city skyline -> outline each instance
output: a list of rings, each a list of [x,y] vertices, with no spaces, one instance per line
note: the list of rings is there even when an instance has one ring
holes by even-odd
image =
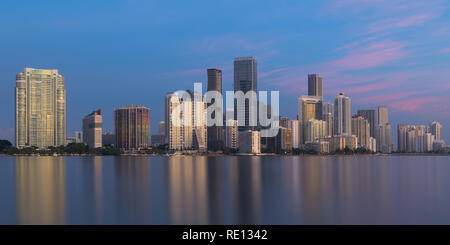
[[[274,21],[274,26],[269,26],[264,34],[262,30],[269,22],[263,20],[259,23],[249,22],[238,29],[235,22],[224,24],[233,18],[228,14],[221,14],[209,24],[200,27],[218,24],[225,27],[218,31],[202,32],[195,28],[191,37],[184,32],[172,42],[162,45],[162,41],[169,37],[165,34],[152,41],[148,35],[118,37],[128,30],[133,33],[138,30],[129,27],[136,25],[149,32],[164,26],[142,24],[143,17],[137,17],[123,23],[114,30],[109,22],[122,6],[128,11],[139,9],[134,3],[111,2],[103,12],[104,21],[91,22],[82,20],[76,15],[89,8],[87,19],[95,17],[92,13],[99,10],[101,4],[74,3],[68,11],[74,15],[59,16],[55,12],[39,20],[40,30],[30,30],[38,37],[32,42],[15,42],[10,37],[0,41],[0,51],[8,60],[1,61],[0,80],[4,88],[0,93],[1,111],[6,117],[0,124],[0,138],[14,140],[13,77],[25,67],[56,69],[67,79],[67,136],[81,129],[80,118],[95,109],[102,108],[104,115],[104,131],[113,131],[113,109],[128,104],[141,104],[152,108],[152,132],[157,132],[156,122],[163,120],[162,98],[166,92],[182,88],[189,88],[194,81],[201,81],[206,88],[206,68],[215,67],[223,71],[223,90],[232,90],[233,79],[232,60],[235,56],[255,56],[258,61],[258,89],[263,90],[281,90],[281,115],[294,119],[297,112],[296,101],[299,96],[307,94],[307,73],[317,73],[323,75],[324,101],[331,101],[341,90],[352,99],[352,116],[359,109],[374,109],[383,104],[389,107],[393,139],[396,139],[396,125],[400,123],[419,125],[428,125],[430,121],[437,120],[444,126],[443,139],[449,139],[450,132],[445,129],[450,121],[448,106],[448,71],[446,67],[450,60],[450,52],[446,48],[448,17],[444,13],[449,4],[441,1],[430,3],[422,1],[413,1],[415,9],[405,6],[406,2],[389,3],[383,0],[383,9],[376,3],[356,3],[354,10],[348,10],[348,0],[337,3],[326,2],[324,11],[336,14],[330,17],[343,25],[329,33],[334,36],[330,41],[325,34],[332,27],[319,25],[323,16],[313,11],[307,17],[316,30],[304,28],[306,24],[299,24],[296,17],[289,19],[278,14],[289,10],[282,4],[273,7],[273,11],[267,10],[269,20]],[[31,19],[26,18],[5,29],[5,36],[23,36],[17,30],[27,25]],[[19,9],[33,17],[32,10],[49,8],[49,2],[43,2]],[[44,34],[56,31],[67,37],[63,42],[52,41]],[[14,3],[7,3],[0,18],[8,18],[9,14],[17,13]],[[356,19],[363,19],[359,23],[366,31],[353,29],[344,24]],[[191,30],[184,25],[167,23],[169,30]],[[195,18],[182,15],[189,24],[198,23],[205,15]],[[306,41],[306,35],[317,34],[317,40]],[[62,26],[48,23],[57,16]],[[135,48],[120,50],[127,44],[134,44]],[[374,12],[362,18],[362,13],[367,13],[370,7]],[[393,24],[383,24],[384,17],[390,19]],[[294,11],[304,9],[298,6],[289,6]],[[90,57],[96,62],[86,62],[85,57]],[[148,9],[153,6],[143,4],[142,9]],[[224,4],[223,8],[232,8],[229,4]],[[337,31],[342,31],[347,35],[338,35]],[[111,36],[120,40],[105,39]],[[186,45],[181,44],[181,40],[187,40]],[[402,14],[396,14],[402,6]],[[196,8],[194,3],[188,9]],[[166,86],[153,86],[162,83]],[[287,35],[280,35],[284,30]],[[54,8],[65,8],[59,5]]]

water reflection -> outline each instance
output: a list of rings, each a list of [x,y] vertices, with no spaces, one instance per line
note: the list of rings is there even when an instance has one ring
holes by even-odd
[[[17,224],[64,224],[66,221],[66,206],[65,157],[21,157],[15,157],[15,168],[16,220]]]
[[[149,157],[113,157],[115,178],[114,182],[116,193],[115,201],[116,205],[116,212],[118,223],[127,224],[144,224],[150,222],[150,212],[151,208],[150,201],[150,188],[151,190],[149,171],[151,162]]]
[[[230,157],[176,156],[166,157],[16,157],[13,163],[5,161],[0,164],[0,173],[4,174],[14,169],[15,175],[14,185],[4,187],[2,196],[15,196],[15,205],[4,206],[0,213],[4,218],[8,212],[16,214],[16,224],[450,224],[450,172],[449,157],[404,157],[388,156],[332,157],[322,156],[254,157],[250,156]]]

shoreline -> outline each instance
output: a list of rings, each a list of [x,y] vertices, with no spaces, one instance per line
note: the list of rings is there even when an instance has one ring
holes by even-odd
[[[0,154],[0,157],[15,157],[19,156],[40,157],[101,157],[105,156],[120,157],[162,157],[185,156],[204,156],[208,157],[245,156],[254,156],[259,157],[270,156],[285,157],[298,156],[309,157],[314,156],[321,157],[325,156],[329,157],[340,156],[400,156],[450,156],[450,153],[408,153],[374,154],[297,154],[299,155],[291,154],[284,154],[266,153],[254,154],[244,153],[230,154],[210,153],[205,154],[128,154],[112,155],[90,154],[65,154],[51,155],[29,154],[16,154],[12,155],[4,154]]]

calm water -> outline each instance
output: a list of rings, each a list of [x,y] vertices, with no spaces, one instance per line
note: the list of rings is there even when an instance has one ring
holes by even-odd
[[[178,157],[0,157],[0,224],[450,224],[450,156],[396,156],[320,157]]]

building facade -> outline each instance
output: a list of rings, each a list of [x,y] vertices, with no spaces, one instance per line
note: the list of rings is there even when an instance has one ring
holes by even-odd
[[[15,96],[15,141],[18,148],[33,146],[41,148],[64,145],[66,140],[66,97],[65,80],[63,76],[58,73],[58,70],[47,70],[41,69],[25,68],[24,71],[16,75]]]
[[[216,151],[224,149],[224,143],[223,126],[214,125],[207,128],[207,135],[208,139],[207,141],[208,147],[207,145],[208,150]],[[211,69],[207,69],[207,76],[208,82],[207,87],[207,91],[214,91],[218,92],[222,95],[222,71],[218,69],[213,68]],[[222,117],[222,113],[219,115],[215,115],[215,110],[212,115],[211,114],[212,118]],[[209,105],[208,103],[208,107],[217,102],[213,101]],[[222,105],[224,101],[220,101],[220,105]],[[222,121],[224,120],[219,120]]]
[[[261,153],[260,142],[260,132],[258,131],[253,131],[249,130],[247,131],[243,131],[239,132],[239,152],[242,153],[248,153],[257,154]]]
[[[250,91],[257,93],[257,60],[253,57],[236,57],[234,60],[234,92],[241,91],[245,94]],[[257,109],[250,112],[250,107],[251,103],[247,100],[245,101],[243,106],[239,106],[237,101],[235,98],[234,105],[234,119],[238,121],[241,126],[239,126],[239,130],[253,130],[254,126],[250,126],[250,117],[257,118]],[[257,101],[254,101],[254,105],[258,105]]]
[[[90,114],[83,118],[82,124],[83,126],[83,143],[84,143],[90,148],[98,148],[102,147],[102,116],[100,108],[99,110],[94,111]]]
[[[359,147],[364,148],[368,150],[370,149],[370,129],[368,120],[363,117],[359,116],[353,116],[352,119],[352,134],[357,136],[358,140]]]
[[[238,121],[236,120],[231,120],[231,119],[226,121],[225,138],[225,147],[231,149],[235,149],[235,150],[239,148],[239,140]]]
[[[342,93],[341,93],[335,98],[334,115],[334,135],[350,135],[351,133],[351,102],[350,98],[346,96]]]
[[[148,147],[150,132],[150,109],[146,107],[142,106],[135,106],[132,105],[120,108],[114,110],[114,114],[115,134],[116,142],[115,146],[121,149],[132,150],[144,148]]]
[[[368,120],[370,128],[370,137],[376,137],[376,130],[378,123],[378,114],[376,110],[374,109],[369,109],[365,110],[359,110],[357,111],[357,115],[362,117]]]
[[[323,88],[322,83],[323,78],[321,75],[317,74],[309,74],[308,77],[308,96],[316,96],[321,98],[321,99],[323,98],[323,94],[322,92]]]

